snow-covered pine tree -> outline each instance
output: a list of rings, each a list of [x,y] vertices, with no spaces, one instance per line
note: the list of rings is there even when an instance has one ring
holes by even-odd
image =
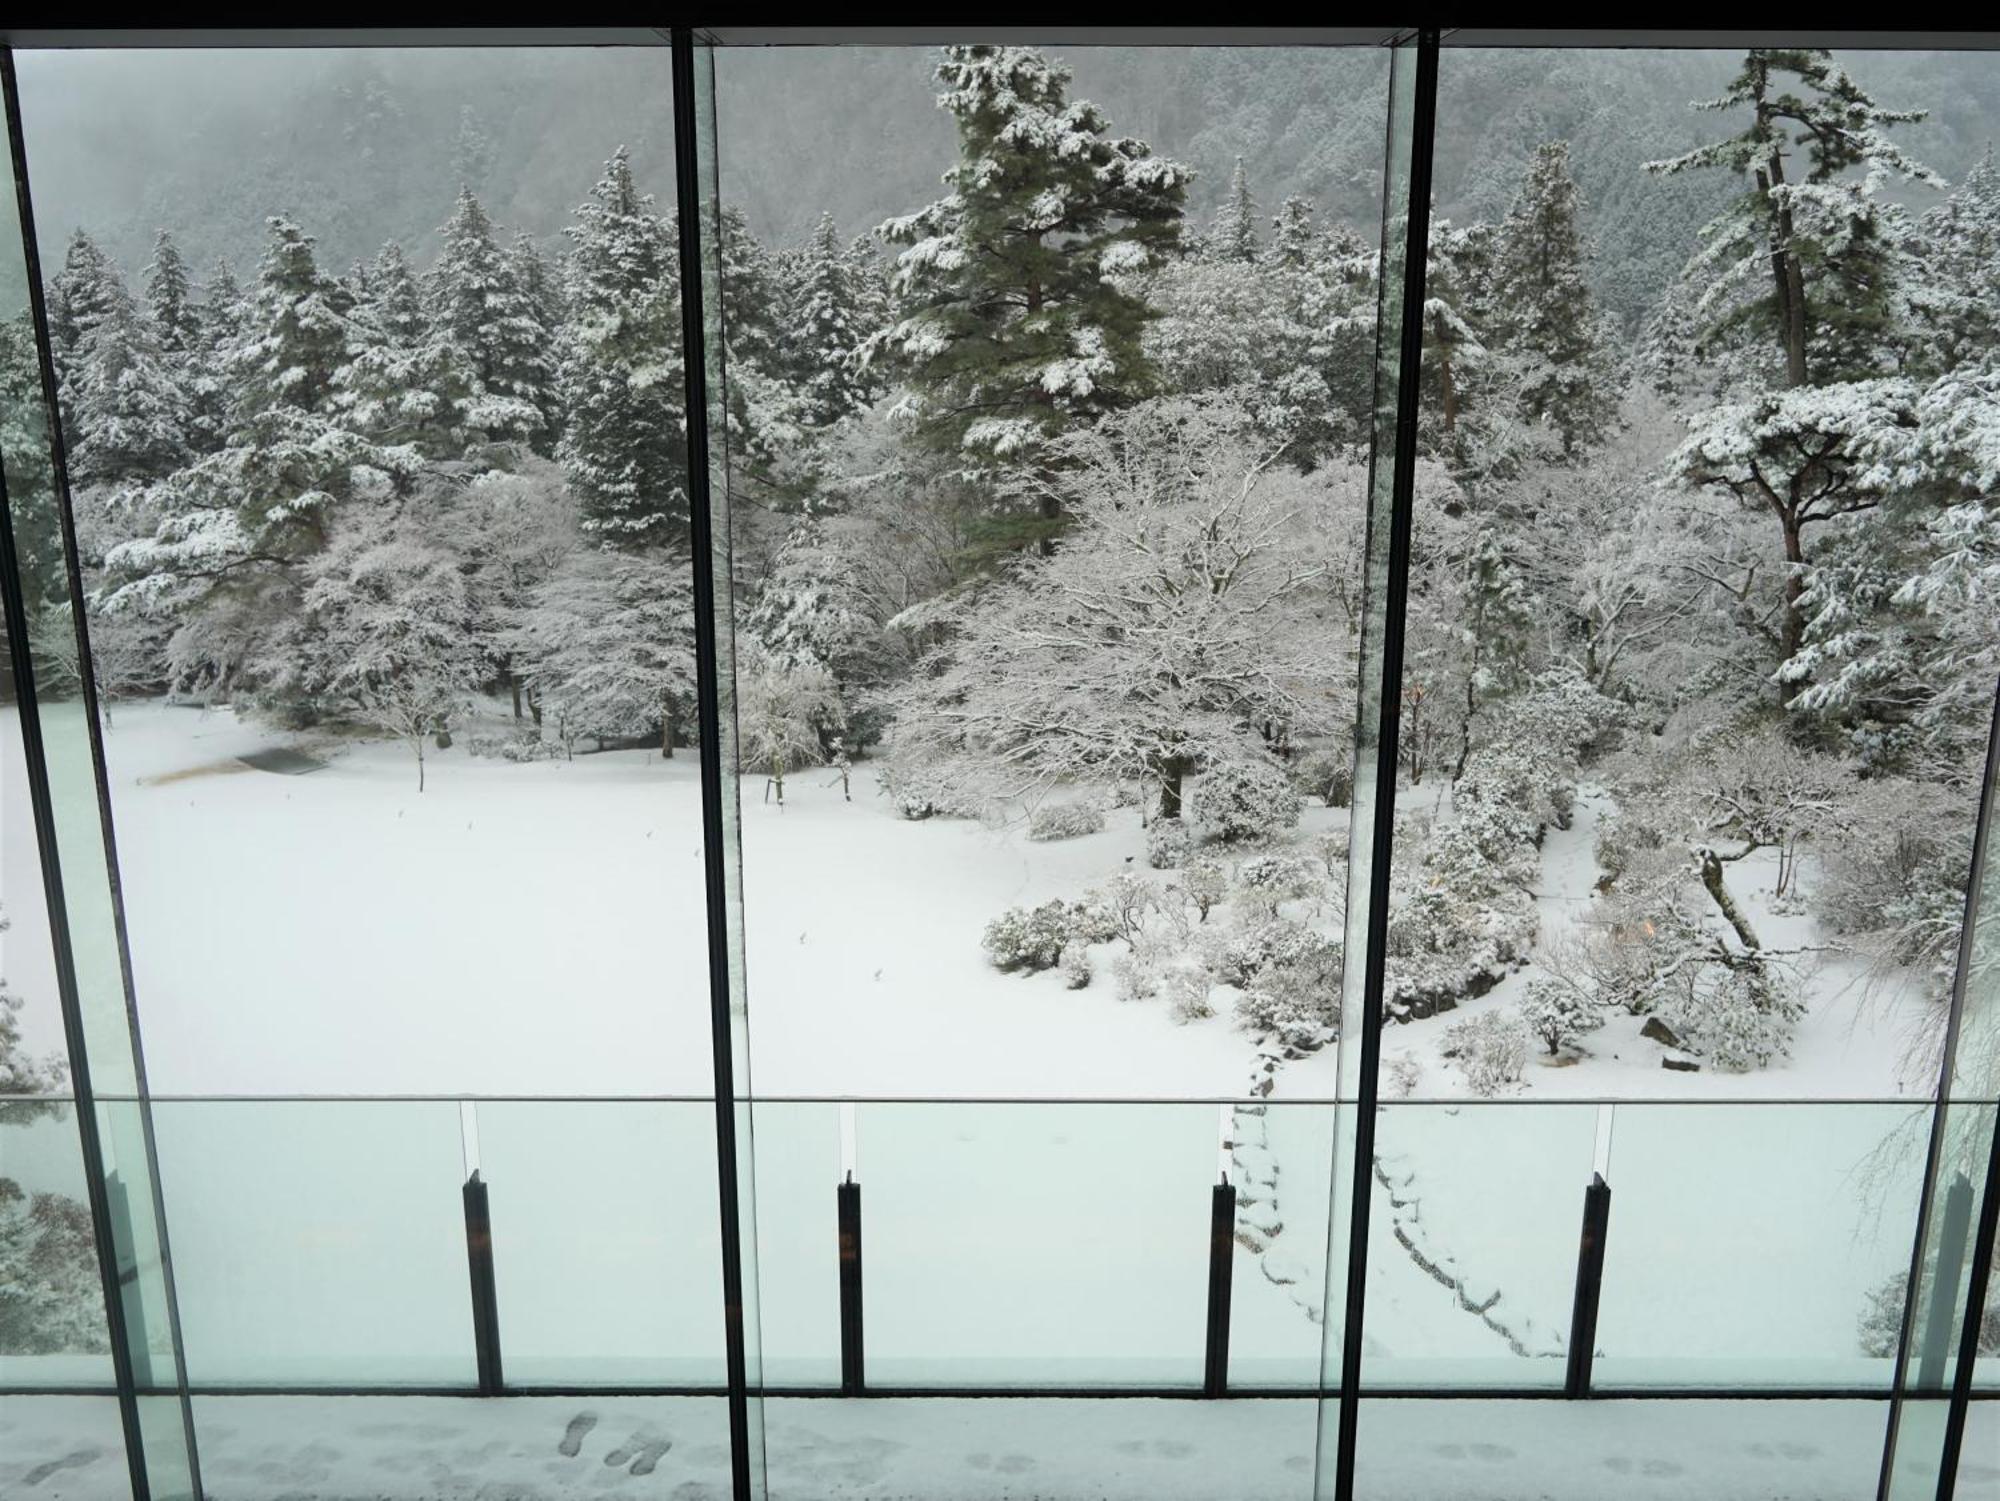
[[[549,386],[554,382],[548,331],[537,308],[518,280],[516,259],[499,245],[489,218],[469,187],[459,192],[451,218],[440,229],[443,251],[424,281],[426,311],[438,334],[458,347],[471,384],[464,401],[464,425],[487,442],[534,443],[545,425]]]
[[[813,430],[825,429],[863,409],[874,398],[873,383],[861,366],[860,351],[864,340],[876,330],[864,323],[864,300],[849,249],[840,241],[832,214],[823,211],[796,262],[784,325],[792,356],[802,421]]]
[[[147,489],[139,513],[158,519],[153,535],[120,543],[106,550],[106,607],[166,610],[179,622],[168,659],[176,679],[225,692],[261,652],[297,604],[297,565],[324,547],[335,511],[354,498],[386,499],[415,474],[422,458],[413,447],[385,447],[351,430],[341,409],[341,375],[358,335],[345,289],[317,267],[313,239],[288,220],[274,218],[258,282],[244,309],[242,333],[226,352],[224,371],[231,397],[225,444]]]
[[[576,216],[568,292],[570,323],[560,384],[567,423],[559,453],[577,495],[586,533],[609,545],[630,548],[656,547],[684,538],[688,520],[687,468],[677,264],[673,229],[634,184],[628,152],[621,146]]]
[[[1316,236],[1313,224],[1315,205],[1310,196],[1292,195],[1285,199],[1273,221],[1271,258],[1278,267],[1291,270],[1302,270],[1314,261]]]
[[[203,337],[200,325],[200,310],[186,266],[169,231],[163,227],[157,231],[152,259],[146,270],[145,297],[161,352],[171,357],[182,357],[199,348]]]
[[[892,281],[900,316],[871,346],[911,387],[907,408],[926,439],[948,448],[1010,464],[1031,458],[1048,439],[1147,393],[1153,376],[1140,339],[1150,311],[1124,280],[1175,252],[1190,172],[1135,139],[1109,137],[1106,120],[1094,106],[1066,98],[1071,70],[1030,47],[948,46],[937,68],[940,106],[955,118],[960,160],[946,173],[947,197],[879,227],[883,239],[903,246]]]
[[[1858,457],[1885,422],[1900,422],[1915,394],[1895,373],[1916,333],[1909,315],[1905,215],[1879,191],[1892,177],[1934,186],[1939,180],[1888,138],[1887,127],[1921,119],[1924,112],[1882,108],[1822,49],[1752,49],[1724,94],[1697,107],[1750,111],[1744,130],[1648,168],[1665,174],[1720,167],[1745,179],[1746,187],[1703,232],[1705,242],[1682,276],[1707,288],[1694,300],[1692,321],[1702,341],[1699,351],[1743,398],[1701,414],[1672,466],[1684,483],[1718,486],[1777,521],[1784,565],[1777,654],[1782,696],[1789,702],[1807,683],[1812,667],[1799,659],[1807,631],[1808,532],[1879,503],[1881,474],[1869,472]]]
[[[1238,154],[1225,195],[1213,215],[1209,232],[1204,243],[1207,257],[1253,265],[1259,257],[1255,202],[1249,184],[1244,158]]]
[[[109,309],[123,281],[114,263],[81,227],[74,231],[65,251],[63,267],[51,277],[45,295],[50,347],[59,382],[68,381],[74,357],[86,335]]]
[[[1941,187],[1940,180],[1888,138],[1888,127],[1922,120],[1927,112],[1880,107],[1823,49],[1752,48],[1721,96],[1695,105],[1696,109],[1749,112],[1748,124],[1732,135],[1646,167],[1663,175],[1718,168],[1744,179],[1744,189],[1703,231],[1704,244],[1682,275],[1704,288],[1696,302],[1703,350],[1709,359],[1738,359],[1738,378],[1761,388],[1792,388],[1878,373],[1907,331],[1895,326],[1906,279],[1898,274],[1902,213],[1880,191],[1892,179]]]
[[[532,321],[540,363],[535,366],[522,365],[521,370],[530,377],[522,394],[536,403],[542,420],[531,444],[537,454],[552,458],[559,443],[562,429],[560,340],[566,321],[562,286],[530,235],[524,231],[517,233],[509,255],[514,282],[522,297],[524,315]]]
[[[460,183],[464,192],[475,192],[484,187],[495,163],[496,153],[478,110],[471,103],[460,107],[457,131],[452,147],[451,164],[455,180]]]
[[[1587,248],[1581,225],[1581,197],[1570,170],[1568,143],[1551,141],[1537,148],[1514,202],[1497,233],[1493,265],[1495,312],[1507,348],[1523,361],[1517,400],[1523,419],[1555,429],[1565,457],[1603,440],[1616,420],[1620,397],[1618,372],[1606,339],[1606,331],[1589,289]]]
[[[243,292],[226,260],[218,259],[200,290],[191,320],[195,343],[188,350],[182,379],[188,398],[188,441],[192,454],[213,453],[224,445],[229,426],[232,395],[226,375],[227,353],[240,337],[246,313]]]
[[[1918,313],[1930,343],[1922,362],[1933,371],[1942,371],[1982,356],[2000,346],[2000,300],[1994,293],[2000,285],[2000,177],[1991,145],[1945,202],[1920,217],[1909,251],[1926,273],[1917,291]]]
[[[65,563],[49,453],[49,437],[37,344],[31,314],[24,309],[18,317],[0,321],[0,453],[6,459],[5,478],[23,591],[23,605],[29,615],[67,599]]]
[[[344,421],[355,430],[383,444],[411,444],[427,460],[453,459],[464,451],[475,384],[467,352],[427,315],[416,279],[398,242],[386,243],[360,282],[368,296],[350,315],[354,341],[348,360],[337,376]]]
[[[159,348],[156,329],[123,286],[113,283],[109,302],[76,349],[67,400],[73,416],[70,474],[75,485],[135,489],[164,478],[189,460],[187,397],[175,366]]]

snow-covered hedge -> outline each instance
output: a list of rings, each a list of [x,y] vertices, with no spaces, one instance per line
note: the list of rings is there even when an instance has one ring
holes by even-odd
[[[1106,931],[1103,916],[1086,904],[1053,900],[1033,908],[1013,907],[988,924],[981,943],[997,968],[1006,971],[1037,972],[1055,967],[1073,942],[1087,943],[1103,941],[1113,935]]]
[[[1208,768],[1195,783],[1192,796],[1192,825],[1204,841],[1237,842],[1266,838],[1295,826],[1303,807],[1297,791],[1279,768],[1267,762],[1248,760],[1224,761]]]
[[[1070,839],[1102,831],[1105,826],[1105,815],[1100,807],[1087,803],[1051,804],[1037,806],[1030,815],[1028,833],[1029,840],[1045,842]]]

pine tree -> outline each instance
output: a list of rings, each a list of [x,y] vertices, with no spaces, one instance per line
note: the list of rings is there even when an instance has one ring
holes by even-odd
[[[955,45],[946,49],[935,75],[944,88],[939,101],[958,127],[959,161],[945,176],[950,194],[925,208],[880,226],[883,239],[908,246],[898,257],[893,284],[901,316],[872,346],[908,381],[921,433],[942,447],[1007,462],[1030,458],[1048,438],[1144,395],[1153,380],[1140,339],[1150,311],[1120,280],[1173,253],[1179,238],[1188,171],[1134,139],[1108,137],[1105,119],[1094,106],[1066,98],[1070,70],[1031,48]]]
[[[69,402],[74,412],[70,475],[78,486],[142,487],[173,472],[191,457],[187,440],[188,400],[175,367],[161,351],[156,330],[120,285],[106,310],[84,337],[76,353]]]
[[[464,409],[467,425],[491,442],[532,442],[543,432],[548,388],[552,382],[547,329],[517,279],[515,258],[499,246],[486,213],[470,189],[461,189],[451,218],[440,230],[444,250],[425,281],[428,312],[440,335],[458,345],[473,383]]]
[[[553,456],[559,443],[563,421],[560,394],[559,338],[567,320],[562,288],[529,234],[519,232],[510,251],[511,272],[522,299],[524,313],[533,325],[535,361],[522,361],[518,368],[524,380],[519,394],[536,404],[541,419],[531,444],[535,452],[545,457]]]
[[[635,188],[627,151],[621,147],[577,215],[569,284],[570,337],[562,372],[563,407],[568,421],[559,453],[577,494],[586,533],[612,546],[635,548],[659,545],[685,537],[688,515],[679,300],[673,228]]]
[[[1949,370],[2000,346],[2000,302],[1994,290],[2000,286],[2000,179],[1991,145],[1945,202],[1924,215],[1917,226],[1911,251],[1925,269],[1918,313],[1927,330],[1929,347],[1923,361],[1935,373]]]
[[[1559,434],[1564,455],[1573,455],[1579,447],[1601,441],[1616,418],[1619,401],[1618,381],[1588,285],[1586,248],[1581,225],[1581,197],[1570,171],[1568,143],[1552,142],[1538,147],[1513,205],[1498,231],[1494,269],[1497,318],[1509,350],[1524,357],[1525,367],[1517,401],[1526,421],[1550,426]]]
[[[474,383],[465,351],[427,317],[418,285],[399,244],[388,242],[361,279],[370,296],[351,316],[355,342],[338,377],[345,423],[382,444],[414,444],[427,460],[455,458],[464,450]]]
[[[67,578],[49,455],[49,437],[39,359],[31,313],[25,310],[17,317],[0,321],[0,455],[5,455],[5,477],[18,564],[21,574],[24,609],[30,614],[67,599]]]
[[[1787,389],[1866,374],[1883,364],[1883,345],[1896,337],[1898,212],[1878,195],[1890,177],[1939,186],[1939,179],[1887,138],[1887,127],[1922,120],[1927,112],[1880,107],[1824,50],[1753,48],[1721,97],[1696,104],[1702,110],[1749,110],[1750,122],[1736,134],[1648,167],[1666,175],[1718,167],[1746,180],[1745,190],[1703,232],[1707,244],[1683,273],[1706,288],[1697,303],[1709,355],[1740,351]]]
[[[224,445],[230,421],[231,390],[223,368],[241,334],[246,312],[242,290],[227,262],[219,258],[202,288],[191,319],[197,342],[190,348],[184,372],[184,385],[188,400],[187,433],[190,451],[197,455],[215,452]]]
[[[235,384],[235,413],[241,419],[276,410],[313,414],[329,412],[336,403],[336,380],[356,339],[348,291],[317,267],[314,239],[289,220],[274,217],[268,221],[270,237],[256,287],[244,308],[244,338],[231,351],[229,366]]]
[[[850,748],[862,748],[879,736],[880,724],[860,708],[866,690],[883,685],[896,656],[871,606],[858,561],[850,547],[839,543],[826,521],[808,516],[798,521],[782,545],[745,623],[748,632],[776,662],[788,667],[820,669],[830,675],[844,706],[840,717]]]
[[[823,212],[801,253],[794,276],[786,319],[803,419],[810,428],[823,429],[865,408],[872,398],[871,385],[861,367],[860,348],[870,330],[862,324],[863,297],[856,283],[855,267],[840,240],[831,214]]]
[[[484,187],[494,165],[495,152],[478,111],[470,104],[461,106],[457,130],[452,149],[452,170],[463,191],[469,193]]]
[[[167,229],[157,231],[153,258],[147,269],[146,288],[147,302],[161,352],[171,357],[182,357],[199,348],[203,338],[193,288],[180,253]]]
[[[1286,198],[1273,222],[1272,258],[1278,266],[1291,270],[1304,270],[1314,260],[1315,238],[1312,224],[1316,206],[1310,197],[1293,195]]]
[[[91,237],[80,228],[74,232],[66,248],[63,268],[49,280],[46,303],[51,351],[59,379],[67,379],[71,360],[84,338],[110,308],[122,281],[115,266]]]
[[[1207,253],[1213,259],[1251,264],[1258,259],[1255,204],[1248,182],[1247,171],[1243,157],[1236,157],[1230,182],[1224,198],[1214,214],[1206,244]]]

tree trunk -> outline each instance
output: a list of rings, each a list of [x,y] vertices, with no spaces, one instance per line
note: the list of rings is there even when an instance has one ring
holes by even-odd
[[[1183,784],[1186,768],[1185,762],[1179,758],[1169,758],[1159,766],[1160,788],[1159,818],[1178,818],[1182,816],[1183,802]]]
[[[1791,246],[1794,224],[1790,207],[1781,205],[1773,207],[1770,255],[1774,279],[1780,335],[1785,357],[1787,387],[1796,388],[1807,384],[1806,349],[1806,314],[1802,270]],[[1784,187],[1782,156],[1774,152],[1770,160],[1769,177],[1760,169],[1756,175],[1760,191],[1769,202],[1774,188]]]
[[[1784,554],[1789,569],[1783,588],[1783,614],[1781,624],[1781,648],[1785,661],[1791,661],[1803,646],[1804,621],[1801,600],[1805,588],[1801,529],[1794,512],[1780,511]],[[1802,685],[1787,684],[1782,691],[1786,701],[1793,697]]]
[[[1695,852],[1699,872],[1705,888],[1746,949],[1758,950],[1761,946],[1747,919],[1735,903],[1724,882],[1721,861],[1712,848],[1700,845]]]
[[[523,706],[522,691],[519,679],[510,670],[507,675],[510,689],[512,705],[512,716],[517,721],[523,718]]]
[[[661,737],[661,752],[663,759],[672,759],[674,752],[674,741],[672,721],[674,702],[672,695],[667,693],[663,700],[663,717]]]

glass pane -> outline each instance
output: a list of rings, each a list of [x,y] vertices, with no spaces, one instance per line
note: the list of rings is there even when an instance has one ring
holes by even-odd
[[[176,1285],[191,1381],[207,1386],[471,1386],[474,1375],[473,1333],[467,1298],[467,1239],[461,1196],[464,1168],[458,1107],[449,1102],[173,1101],[154,1106],[162,1175],[174,1240]],[[495,1203],[496,1243],[508,1229]]]

